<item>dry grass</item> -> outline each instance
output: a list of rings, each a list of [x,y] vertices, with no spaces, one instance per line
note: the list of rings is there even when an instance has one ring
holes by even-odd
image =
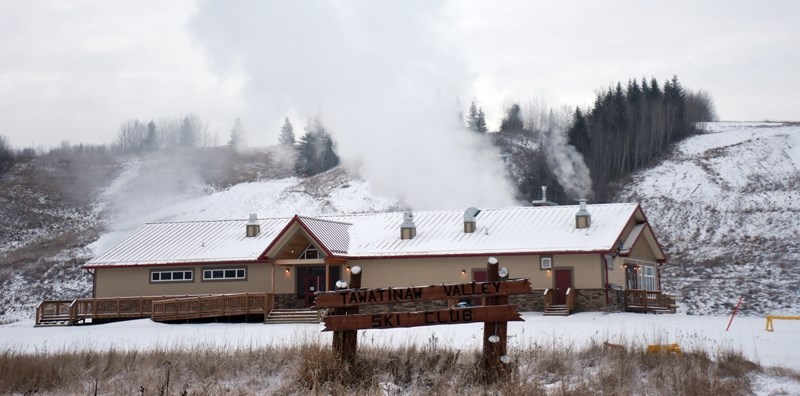
[[[78,394],[137,395],[297,394],[343,395],[348,394],[381,395],[455,394],[554,395],[635,394],[664,395],[752,394],[750,377],[763,370],[758,365],[747,360],[739,353],[724,351],[712,356],[705,352],[690,352],[681,357],[670,354],[648,354],[636,349],[608,349],[599,344],[580,350],[541,347],[512,351],[511,375],[497,384],[483,383],[477,352],[465,352],[439,348],[434,345],[397,348],[360,348],[356,362],[349,367],[342,364],[326,345],[307,344],[293,347],[272,347],[230,351],[208,350],[132,352],[118,351],[20,354],[11,352],[0,353],[0,394]],[[799,374],[790,370],[771,374],[797,380]]]

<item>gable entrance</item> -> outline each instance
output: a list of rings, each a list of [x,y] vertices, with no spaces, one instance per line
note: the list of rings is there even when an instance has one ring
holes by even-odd
[[[325,266],[296,266],[296,285],[297,297],[305,302],[306,307],[312,307],[315,293],[324,291],[335,290],[335,282],[340,279],[341,268],[337,266],[330,266],[330,284],[326,284]]]

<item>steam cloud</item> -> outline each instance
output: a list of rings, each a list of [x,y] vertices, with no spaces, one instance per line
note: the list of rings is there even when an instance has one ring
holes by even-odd
[[[569,144],[564,126],[554,121],[552,117],[548,120],[543,137],[543,147],[547,164],[567,194],[575,199],[587,199],[592,197],[592,184],[589,170],[585,163],[583,156],[577,151],[575,147]]]
[[[331,1],[317,1],[312,5],[301,2],[224,2],[201,1],[191,23],[191,30],[208,54],[217,73],[243,74],[246,81],[244,91],[248,109],[242,120],[274,143],[284,116],[289,114],[298,131],[309,116],[321,114],[324,123],[335,139],[338,152],[347,167],[353,169],[378,192],[393,196],[415,209],[464,208],[471,206],[507,206],[516,204],[513,184],[509,182],[498,153],[485,138],[465,131],[458,116],[462,107],[456,98],[469,94],[472,80],[458,46],[448,40],[447,10],[441,3],[424,1],[402,2],[377,1],[361,2]]]

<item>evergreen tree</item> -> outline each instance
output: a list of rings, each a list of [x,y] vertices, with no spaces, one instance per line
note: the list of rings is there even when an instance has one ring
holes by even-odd
[[[0,135],[0,174],[2,174],[9,170],[13,166],[14,160],[13,153],[7,139],[5,135]]]
[[[488,132],[487,131],[486,123],[485,119],[485,115],[482,109],[476,105],[474,100],[470,105],[466,119],[468,129],[475,132],[482,133]]]
[[[244,132],[241,120],[237,118],[233,127],[230,133],[229,139],[227,143],[228,147],[236,150],[240,149],[243,145],[243,140]]]
[[[576,107],[573,117],[573,121],[571,126],[568,131],[568,143],[576,148],[578,152],[582,153],[585,157],[591,155],[590,151],[591,147],[587,123],[586,119],[579,107]]]
[[[502,119],[499,131],[505,132],[524,131],[524,123],[521,114],[521,109],[518,103],[513,103],[506,111],[506,116]]]
[[[287,117],[286,117],[279,136],[279,144],[284,145],[294,145],[296,141],[295,140],[295,136],[293,131],[293,127],[291,123]]]
[[[304,129],[306,133],[301,138],[299,143],[296,148],[298,155],[295,167],[297,174],[301,176],[312,176],[328,170],[338,165],[340,160],[335,151],[335,147],[332,139],[319,119],[314,118],[310,120],[308,125]]]
[[[477,118],[476,123],[477,132],[482,133],[486,133],[488,130],[485,118],[485,114],[482,109],[479,109]]]
[[[190,114],[185,116],[181,122],[179,133],[179,145],[183,147],[197,147],[201,127],[199,118],[193,114]]]
[[[591,173],[595,196],[601,200],[610,198],[609,184],[648,164],[658,157],[666,153],[670,145],[695,133],[694,123],[706,115],[711,101],[696,101],[691,104],[698,107],[687,112],[687,94],[677,78],[673,77],[661,87],[655,78],[641,80],[641,85],[635,80],[630,80],[624,90],[620,82],[597,94],[592,110],[585,116],[577,109],[568,133],[570,141],[584,156]]]
[[[152,119],[147,125],[147,132],[145,137],[144,146],[145,151],[154,151],[158,149],[158,138],[156,125]]]

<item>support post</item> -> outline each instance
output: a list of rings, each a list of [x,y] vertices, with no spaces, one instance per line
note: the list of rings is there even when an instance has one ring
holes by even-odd
[[[352,365],[355,361],[357,346],[357,330],[336,330],[333,335],[333,350],[336,355],[341,357],[344,362]],[[357,289],[361,288],[362,271],[360,266],[353,266],[350,272],[351,276],[349,285],[344,288]],[[359,314],[359,306],[345,308],[338,308],[334,309],[334,315],[338,315]]]
[[[483,354],[482,358],[483,368],[488,382],[495,382],[508,373],[504,364],[500,358],[507,359],[507,322],[485,322],[483,336]],[[499,264],[496,258],[490,257],[487,263],[487,281],[492,282],[502,281],[499,272]],[[487,297],[485,301],[486,306],[497,305],[504,305],[508,304],[508,296],[499,296],[495,297]],[[507,272],[503,277],[504,278],[508,276]]]

